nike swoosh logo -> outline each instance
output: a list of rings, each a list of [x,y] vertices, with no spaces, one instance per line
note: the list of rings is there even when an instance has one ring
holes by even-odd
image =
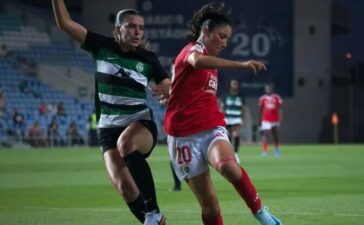
[[[113,57],[107,57],[108,60],[114,60],[119,58]]]

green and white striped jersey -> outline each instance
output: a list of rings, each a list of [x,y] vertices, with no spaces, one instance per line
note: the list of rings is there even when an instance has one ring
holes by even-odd
[[[141,119],[148,120],[152,120],[152,113],[146,104],[146,100],[147,94],[146,89],[149,81],[153,80],[157,83],[169,77],[164,70],[157,57],[153,52],[138,48],[134,51],[128,52],[123,52],[113,38],[101,35],[88,31],[85,42],[82,48],[91,53],[96,62],[95,85],[96,89],[95,104],[99,128],[120,127],[126,126],[133,122]]]
[[[243,114],[242,108],[245,103],[245,99],[241,96],[237,95],[227,94],[224,98],[223,100],[225,116],[227,125],[237,125],[242,124],[242,120]]]

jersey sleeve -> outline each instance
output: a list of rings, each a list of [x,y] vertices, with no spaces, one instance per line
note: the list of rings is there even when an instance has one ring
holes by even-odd
[[[278,95],[278,99],[279,105],[282,105],[283,103],[283,101],[280,95]]]
[[[99,49],[108,43],[110,38],[107,37],[90,31],[87,31],[87,33],[85,41],[81,48],[91,53],[93,56],[96,55],[99,50]]]
[[[262,96],[259,98],[258,105],[261,106],[262,106],[263,102],[264,96]]]
[[[193,52],[197,52],[201,54],[204,54],[204,48],[203,44],[202,44],[198,42],[195,43],[195,44],[191,46],[191,47],[188,51],[184,58],[183,57],[183,62],[186,63],[188,59],[188,58]]]
[[[168,74],[163,67],[160,62],[156,55],[153,53],[151,53],[151,61],[153,74],[152,72],[152,78],[157,84],[163,80],[167,78],[169,78],[169,76]]]

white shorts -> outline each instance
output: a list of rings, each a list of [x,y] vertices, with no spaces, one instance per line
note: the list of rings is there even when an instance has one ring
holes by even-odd
[[[278,122],[274,122],[262,121],[261,126],[261,130],[270,130],[274,127],[279,127],[280,123]]]
[[[216,128],[193,135],[185,137],[178,137],[168,136],[168,148],[170,157],[172,164],[177,176],[180,180],[194,177],[208,170],[209,163],[208,162],[208,153],[212,144],[218,140],[224,140],[229,142],[228,133],[224,127],[216,127]]]

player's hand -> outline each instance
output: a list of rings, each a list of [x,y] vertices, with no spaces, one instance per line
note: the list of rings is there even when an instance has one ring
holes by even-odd
[[[168,98],[169,96],[169,86],[168,86],[161,84],[157,84],[159,85],[154,84],[149,86],[149,90],[151,91],[153,96],[163,96],[164,98]]]
[[[264,63],[263,63],[259,61],[253,60],[248,60],[250,61],[246,61],[242,63],[244,67],[245,68],[249,70],[253,71],[254,74],[258,74],[256,73],[262,71],[268,70],[267,69]]]
[[[153,96],[157,96],[158,98],[159,103],[162,105],[166,105],[167,99],[168,101],[169,95],[170,81],[169,79],[165,79],[164,81],[158,84],[152,83],[148,86],[148,88],[151,92]]]
[[[159,100],[159,104],[163,106],[166,106],[167,104],[168,98],[166,98],[162,96],[160,96]]]

